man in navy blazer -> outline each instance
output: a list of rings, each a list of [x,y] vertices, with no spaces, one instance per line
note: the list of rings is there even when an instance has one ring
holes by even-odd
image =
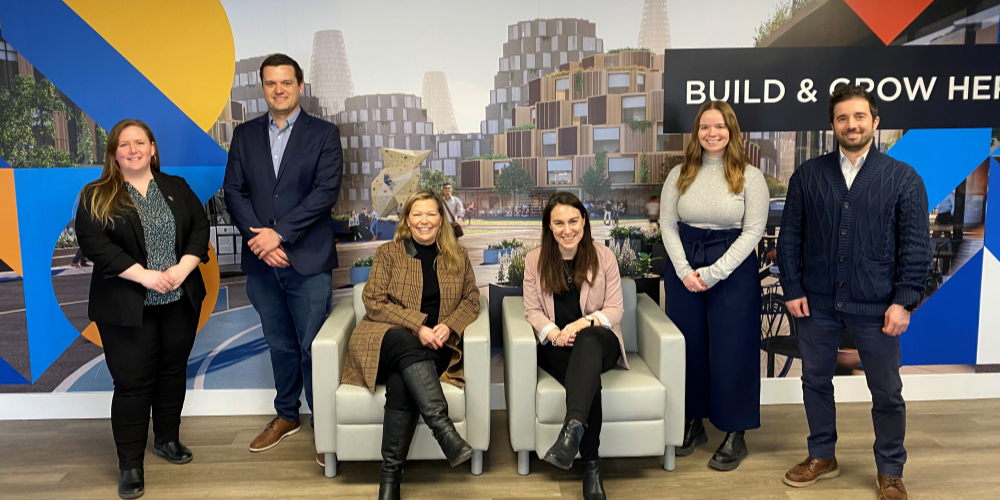
[[[339,130],[335,125],[308,115],[298,105],[304,87],[302,71],[296,61],[283,54],[274,54],[264,60],[259,72],[269,113],[238,126],[234,131],[223,186],[227,208],[232,220],[243,236],[241,268],[248,275],[246,287],[248,297],[261,318],[263,334],[269,346],[276,389],[274,404],[277,415],[250,445],[250,451],[257,452],[273,448],[284,438],[299,431],[299,398],[304,388],[308,405],[312,406],[311,344],[330,310],[332,291],[331,270],[338,266],[331,209],[338,199],[343,171],[343,161]]]

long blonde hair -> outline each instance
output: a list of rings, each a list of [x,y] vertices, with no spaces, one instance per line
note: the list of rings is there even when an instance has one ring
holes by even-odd
[[[128,119],[118,122],[108,133],[103,170],[99,178],[89,183],[83,188],[81,200],[95,221],[106,227],[114,224],[114,219],[122,214],[125,209],[134,206],[132,199],[128,193],[123,175],[116,159],[116,155],[121,132],[128,127],[136,127],[142,129],[146,135],[151,145],[156,146],[155,138],[150,128],[142,121],[135,119]],[[151,158],[150,167],[153,172],[159,172],[159,158],[155,151]]]
[[[745,180],[744,171],[749,161],[744,149],[742,136],[735,113],[725,101],[709,101],[702,105],[694,120],[691,139],[685,150],[685,158],[676,185],[680,194],[684,194],[687,189],[695,179],[702,164],[702,156],[703,150],[698,137],[700,124],[703,114],[710,110],[717,110],[722,114],[729,133],[729,140],[723,158],[725,176],[731,193],[736,194],[742,192]]]
[[[466,251],[459,243],[447,218],[444,202],[440,196],[429,190],[423,189],[417,191],[408,198],[404,206],[394,237],[394,242],[403,242],[412,237],[412,232],[407,223],[407,219],[414,203],[418,201],[431,199],[435,200],[442,223],[437,235],[436,244],[439,252],[438,257],[438,262],[446,271],[456,274],[464,273],[464,260],[461,253]]]

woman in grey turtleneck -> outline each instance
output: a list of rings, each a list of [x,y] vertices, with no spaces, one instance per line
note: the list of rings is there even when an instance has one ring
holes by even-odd
[[[678,456],[690,456],[696,446],[708,442],[702,419],[708,417],[715,427],[726,432],[726,437],[709,462],[709,467],[726,471],[736,469],[747,454],[743,431],[759,428],[759,356],[760,288],[755,249],[762,236],[768,212],[769,194],[764,177],[758,169],[748,164],[738,123],[730,106],[721,100],[703,104],[697,115],[683,165],[670,173],[662,190],[660,223],[669,261],[664,271],[666,312],[686,338],[686,413],[684,443],[676,452]]]

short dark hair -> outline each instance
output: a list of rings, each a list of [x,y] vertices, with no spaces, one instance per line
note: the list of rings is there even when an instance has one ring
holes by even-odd
[[[862,87],[855,85],[849,84],[838,88],[831,94],[829,108],[830,122],[833,123],[834,119],[834,107],[841,102],[857,98],[867,100],[873,120],[878,117],[878,110],[877,103],[873,95]]]
[[[259,72],[260,81],[263,83],[263,69],[266,67],[275,67],[283,65],[288,65],[293,67],[297,85],[303,83],[304,79],[302,69],[296,61],[285,54],[277,53],[276,54],[272,54],[265,58],[260,67]]]
[[[445,182],[442,186],[442,190],[445,187],[453,187],[452,183],[450,182]]]

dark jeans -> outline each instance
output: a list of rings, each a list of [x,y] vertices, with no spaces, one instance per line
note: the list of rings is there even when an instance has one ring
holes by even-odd
[[[616,335],[611,330],[598,326],[585,328],[578,333],[573,346],[558,347],[551,344],[539,345],[537,349],[538,365],[565,387],[567,395],[566,400],[567,412],[565,421],[576,420],[586,425],[586,430],[582,439],[580,449],[581,457],[586,460],[599,458],[600,435],[603,418],[601,391],[601,374],[613,368],[620,356],[620,347]]]
[[[139,327],[126,327],[101,323],[97,324],[102,341],[107,365],[114,382],[111,417],[112,428],[121,470],[142,467],[151,411],[156,442],[178,441],[181,412],[185,398],[187,361],[194,342],[198,318],[186,296],[172,303],[160,306],[145,306],[143,313],[143,324]]]
[[[804,402],[810,429],[808,444],[810,456],[821,459],[833,459],[837,437],[833,379],[842,333],[849,331],[856,343],[873,401],[872,413],[875,436],[874,453],[878,472],[891,476],[901,477],[906,459],[904,444],[905,428],[905,403],[902,396],[902,383],[899,373],[901,355],[899,337],[891,337],[881,332],[884,322],[883,316],[860,316],[812,308],[810,316],[799,319],[799,344],[802,355],[802,382]]]
[[[686,362],[685,418],[690,419],[708,418],[716,428],[728,433],[760,428],[760,286],[756,253],[752,252],[729,276],[704,292],[689,292],[668,259],[663,273],[666,313],[685,337]],[[741,233],[741,229],[707,230],[680,223],[679,230],[688,263],[695,269],[711,265],[721,258]]]
[[[386,398],[385,409],[401,411],[417,411],[416,406],[399,372],[415,363],[423,361],[430,361],[434,362],[439,376],[446,371],[452,356],[453,350],[446,346],[435,351],[422,345],[417,337],[409,331],[404,329],[389,329],[383,338],[380,348],[380,355],[376,383],[386,385]]]
[[[330,311],[332,294],[332,279],[330,271],[309,275],[301,275],[291,267],[275,268],[261,275],[248,275],[246,286],[247,295],[261,318],[263,335],[269,347],[276,392],[274,404],[277,415],[285,421],[294,421],[299,418],[300,396],[304,389],[308,406],[312,409],[312,375],[311,344]]]

